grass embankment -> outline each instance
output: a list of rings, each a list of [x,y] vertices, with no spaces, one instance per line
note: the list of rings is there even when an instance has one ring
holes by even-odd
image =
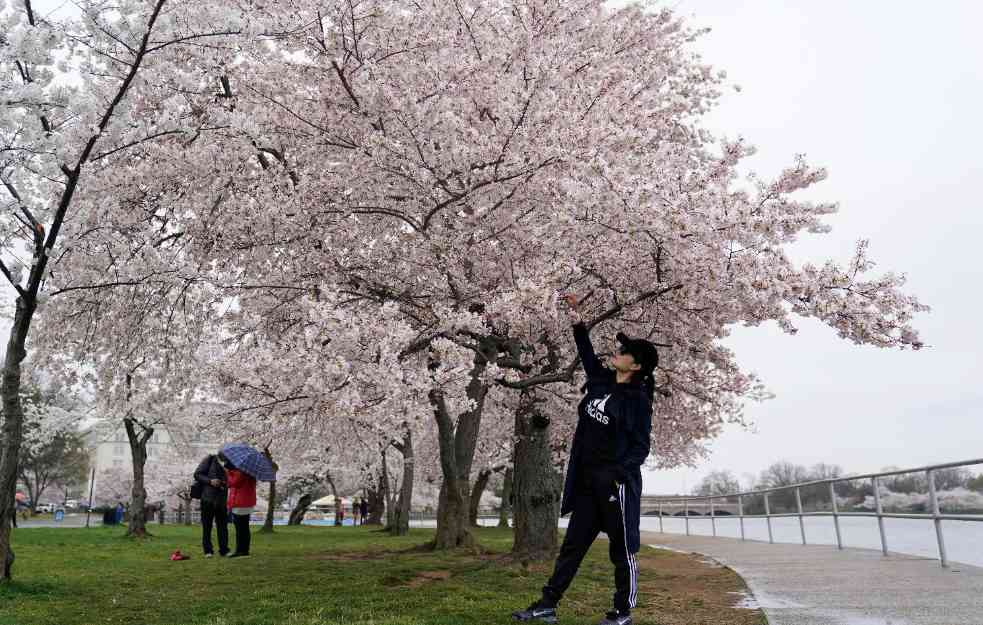
[[[512,537],[508,530],[482,529],[477,533],[486,555],[422,552],[411,549],[432,537],[432,530],[415,530],[406,538],[395,538],[364,528],[278,528],[274,535],[253,534],[252,558],[231,560],[201,557],[198,528],[154,525],[154,538],[141,541],[124,538],[120,528],[14,530],[14,543],[17,554],[14,583],[0,586],[0,625],[281,625],[325,625],[338,623],[368,625],[485,625],[510,623],[509,613],[536,598],[552,564],[521,565],[506,558]],[[639,625],[759,625],[765,621],[758,611],[731,608],[744,585],[730,569],[709,566],[692,556],[645,548],[639,555],[641,608],[635,614]],[[563,625],[593,625],[609,605],[613,579],[605,541],[597,541],[560,609]],[[177,547],[192,556],[191,561],[171,562],[166,557]]]

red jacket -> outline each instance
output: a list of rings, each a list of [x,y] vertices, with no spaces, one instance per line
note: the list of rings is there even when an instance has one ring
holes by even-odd
[[[227,505],[229,510],[236,508],[250,508],[256,506],[256,481],[252,476],[235,469],[227,469],[228,496]]]

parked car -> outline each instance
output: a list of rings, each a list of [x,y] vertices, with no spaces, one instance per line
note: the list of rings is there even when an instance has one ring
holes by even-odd
[[[54,503],[46,503],[42,504],[38,504],[37,511],[41,513],[54,513],[57,507]]]
[[[74,499],[69,499],[64,502],[64,509],[75,509],[79,508],[79,502]]]

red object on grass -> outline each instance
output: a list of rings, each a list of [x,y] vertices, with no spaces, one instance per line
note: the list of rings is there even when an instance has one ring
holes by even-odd
[[[170,561],[177,561],[186,560],[190,559],[190,556],[181,553],[179,549],[173,552],[170,557]]]

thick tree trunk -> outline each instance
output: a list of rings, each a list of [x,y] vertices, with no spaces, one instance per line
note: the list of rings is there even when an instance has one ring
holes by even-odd
[[[469,486],[467,479],[448,486],[447,482],[442,483],[439,496],[437,515],[437,531],[434,541],[434,549],[451,549],[461,547],[473,548],[475,543],[473,536],[470,532],[468,521]]]
[[[269,500],[264,524],[260,531],[263,533],[274,533],[274,523],[276,491],[276,482],[272,480],[269,484]]]
[[[511,505],[513,477],[513,470],[510,466],[505,472],[502,493],[502,498],[499,513],[499,517],[498,528],[509,528],[509,519],[512,506]]]
[[[476,353],[466,394],[473,404],[470,410],[458,416],[456,426],[447,406],[442,392],[438,389],[430,390],[429,398],[437,421],[440,461],[443,478],[438,507],[437,528],[433,545],[434,549],[451,549],[459,547],[474,548],[474,539],[471,533],[468,519],[470,495],[469,480],[488,386],[482,379],[488,362],[497,355],[498,348],[495,342],[490,339],[481,342]]]
[[[514,458],[513,493],[513,503],[514,535],[513,554],[525,560],[539,560],[552,558],[557,548],[559,510],[562,494],[562,476],[555,470],[549,440],[549,420],[538,414],[531,399],[516,410],[515,425],[516,441]]]
[[[366,488],[365,490],[368,501],[368,509],[369,515],[367,520],[363,520],[363,524],[376,525],[382,525],[383,516],[385,512],[385,499],[380,478],[380,482],[376,488]]]
[[[6,350],[0,388],[3,412],[2,445],[0,452],[0,582],[11,581],[14,558],[10,533],[16,511],[15,498],[18,465],[23,436],[23,408],[20,395],[21,363],[26,356],[25,342],[35,308],[33,296],[26,298],[22,296],[17,298],[15,315]]]
[[[401,486],[394,523],[390,527],[391,534],[395,536],[403,536],[408,534],[414,482],[414,453],[411,434],[408,429],[404,436],[400,450],[403,457],[403,472]]]
[[[288,521],[288,525],[300,525],[302,522],[313,500],[312,495],[308,493],[301,496],[291,512]]]
[[[146,529],[146,501],[145,478],[144,474],[147,457],[147,444],[155,430],[136,422],[131,418],[124,418],[124,424],[128,438],[131,452],[133,469],[133,481],[131,493],[130,516],[128,525],[127,536],[142,538],[149,535]],[[191,512],[189,505],[188,517],[190,520]],[[141,431],[137,433],[137,427],[140,427]]]

